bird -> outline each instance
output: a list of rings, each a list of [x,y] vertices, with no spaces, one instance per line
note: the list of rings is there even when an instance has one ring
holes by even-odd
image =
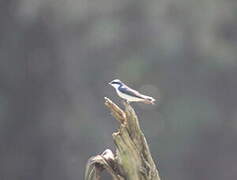
[[[116,92],[117,92],[118,96],[125,100],[125,101],[129,103],[130,102],[142,102],[148,104],[150,104],[154,105],[156,100],[152,97],[144,95],[133,89],[124,84],[121,80],[117,79],[115,79],[110,82],[109,81],[109,86],[110,85],[115,88]]]

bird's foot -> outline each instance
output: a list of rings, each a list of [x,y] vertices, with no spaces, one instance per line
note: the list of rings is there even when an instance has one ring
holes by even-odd
[[[127,100],[123,100],[123,104],[126,106],[127,105],[129,105],[129,101]]]

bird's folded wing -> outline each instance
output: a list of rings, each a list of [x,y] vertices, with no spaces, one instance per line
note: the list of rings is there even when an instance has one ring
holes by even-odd
[[[144,99],[144,96],[139,93],[139,92],[132,89],[126,86],[122,87],[119,88],[119,89],[122,93],[135,97],[139,98]]]

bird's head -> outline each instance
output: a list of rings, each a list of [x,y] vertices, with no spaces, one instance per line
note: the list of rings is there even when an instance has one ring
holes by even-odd
[[[108,84],[110,85],[114,87],[114,88],[118,88],[119,86],[123,84],[119,79],[116,79],[112,81]]]

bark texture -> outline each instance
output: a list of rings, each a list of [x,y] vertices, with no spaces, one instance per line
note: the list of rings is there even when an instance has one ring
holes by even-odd
[[[140,127],[138,119],[136,114],[134,110],[131,105],[125,102],[125,111],[120,108],[108,98],[105,98],[105,104],[111,112],[115,119],[119,121],[120,125],[118,131],[112,134],[116,149],[115,155],[111,150],[106,150],[100,155],[95,156],[90,158],[87,163],[85,175],[85,180],[100,180],[100,172],[106,169],[111,175],[114,180],[160,180],[159,174],[155,164],[153,160],[145,137]]]

